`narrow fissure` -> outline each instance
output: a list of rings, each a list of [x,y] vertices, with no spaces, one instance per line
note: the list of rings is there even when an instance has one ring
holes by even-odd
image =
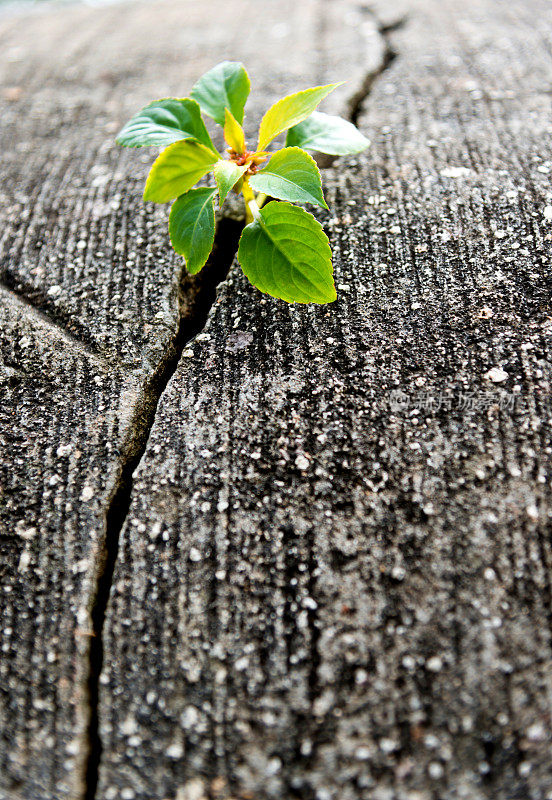
[[[377,67],[367,72],[359,88],[349,99],[347,103],[347,117],[349,121],[356,125],[363,110],[364,103],[370,94],[375,81],[385,72],[397,57],[397,53],[390,43],[390,34],[403,27],[406,21],[404,17],[389,25],[378,24],[378,30],[384,42],[384,50],[381,62]]]
[[[134,472],[143,457],[154,422],[159,401],[176,369],[186,344],[204,328],[211,308],[216,299],[216,288],[226,277],[238,248],[239,240],[244,223],[230,217],[223,217],[218,224],[213,251],[207,264],[197,276],[189,276],[184,270],[180,288],[180,321],[178,333],[167,357],[150,382],[143,407],[136,412],[136,432],[121,469],[119,484],[109,506],[106,519],[105,557],[98,583],[96,596],[91,616],[94,634],[91,640],[88,687],[89,693],[90,717],[88,732],[89,751],[86,766],[84,800],[96,800],[102,749],[99,728],[99,680],[103,665],[103,631],[112,582],[119,549],[120,534],[130,508]],[[344,116],[356,125],[375,81],[387,69],[397,56],[389,41],[389,33],[403,26],[405,19],[388,26],[380,26],[379,31],[385,42],[383,58],[377,68],[368,72],[358,90],[349,98]]]
[[[170,351],[147,387],[144,405],[136,411],[135,434],[122,466],[119,483],[108,508],[106,520],[106,536],[103,563],[91,616],[94,634],[91,638],[88,685],[90,713],[88,732],[89,751],[86,767],[84,800],[96,800],[102,746],[99,731],[99,680],[103,665],[103,629],[119,547],[120,534],[130,508],[133,479],[133,474],[144,454],[155,419],[158,403],[177,367],[186,344],[204,328],[211,308],[216,300],[216,288],[226,277],[238,248],[243,222],[224,216],[218,224],[213,251],[206,265],[198,275],[190,276],[184,270],[181,282],[179,299],[180,315],[179,329]]]
[[[6,292],[18,303],[26,309],[43,323],[55,329],[59,335],[70,341],[72,346],[84,351],[93,359],[106,358],[105,353],[99,349],[89,335],[87,330],[72,318],[69,314],[65,315],[58,310],[54,313],[51,306],[39,291],[25,285],[7,270],[0,274],[0,292]]]

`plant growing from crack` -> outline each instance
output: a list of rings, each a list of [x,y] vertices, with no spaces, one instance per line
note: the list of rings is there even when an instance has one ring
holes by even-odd
[[[306,150],[337,156],[358,153],[370,144],[353,124],[341,118],[317,112],[318,104],[341,83],[311,88],[286,96],[270,107],[261,121],[256,150],[247,149],[243,128],[244,108],[250,89],[249,77],[242,63],[225,61],[216,66],[197,81],[187,99],[168,98],[155,101],[138,112],[123,128],[117,138],[117,143],[126,147],[158,146],[165,147],[153,165],[146,182],[143,200],[164,203],[174,200],[169,217],[169,234],[173,249],[185,258],[188,272],[195,275],[205,265],[214,244],[215,230],[215,196],[221,207],[231,190],[244,196],[246,212],[246,225],[241,235],[237,257],[243,271],[252,284],[265,293],[288,302],[327,303],[336,300],[330,245],[321,225],[312,214],[291,203],[307,203],[327,209],[318,166]],[[200,113],[206,114],[223,127],[228,157],[223,157],[214,146]],[[288,136],[284,148],[270,153],[266,147],[285,130]],[[214,186],[193,187],[211,171],[214,175]]]

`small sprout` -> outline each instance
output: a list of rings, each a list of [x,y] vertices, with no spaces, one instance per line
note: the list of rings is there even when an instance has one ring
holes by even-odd
[[[225,61],[216,66],[197,81],[188,99],[166,98],[151,103],[135,115],[118,134],[117,143],[129,147],[154,146],[165,148],[154,162],[146,182],[143,200],[161,203],[173,201],[169,217],[169,236],[174,250],[185,258],[188,272],[195,275],[207,262],[214,243],[215,229],[215,197],[221,207],[231,191],[242,194],[245,202],[246,224],[239,243],[238,260],[245,275],[261,291],[291,303],[327,303],[336,300],[330,245],[321,225],[310,213],[292,203],[306,203],[326,209],[319,169],[307,150],[336,156],[358,153],[370,144],[355,126],[343,119],[315,111],[320,102],[340,84],[332,84],[307,89],[282,98],[267,111],[261,121],[256,149],[248,149],[242,125],[245,105],[250,89],[249,76],[241,63]],[[227,149],[224,157],[215,148],[202,118],[202,112],[223,127]],[[272,141],[286,130],[286,146],[272,153],[267,150]],[[215,185],[192,188],[211,172]]]

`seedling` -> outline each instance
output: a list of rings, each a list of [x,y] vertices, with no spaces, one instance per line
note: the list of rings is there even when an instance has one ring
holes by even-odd
[[[261,119],[256,149],[248,150],[242,126],[245,105],[251,87],[248,75],[242,63],[224,61],[216,66],[197,81],[187,99],[168,98],[155,101],[138,112],[123,128],[117,138],[118,144],[129,147],[154,146],[166,147],[154,162],[146,182],[143,200],[164,203],[174,200],[169,217],[169,234],[173,249],[185,258],[188,273],[197,274],[206,263],[213,246],[215,233],[215,196],[221,207],[231,191],[243,194],[246,211],[246,225],[241,235],[237,257],[243,271],[252,284],[265,293],[288,302],[327,303],[336,300],[330,245],[321,225],[310,213],[292,203],[306,203],[327,209],[317,165],[306,149],[337,156],[361,152],[369,145],[368,140],[347,120],[315,111],[320,102],[340,84],[330,84],[307,89],[287,96],[275,103]],[[223,127],[228,156],[221,155],[214,146],[202,117],[202,112]],[[285,147],[274,152],[266,150],[272,141],[286,130],[287,136]],[[211,171],[214,175],[214,186],[193,187]]]

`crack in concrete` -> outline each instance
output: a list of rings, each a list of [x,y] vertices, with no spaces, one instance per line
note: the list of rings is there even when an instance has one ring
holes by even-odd
[[[375,82],[389,67],[397,57],[397,53],[390,43],[390,34],[403,27],[406,22],[406,17],[401,18],[389,25],[384,25],[379,21],[375,12],[367,9],[368,13],[374,18],[378,26],[378,31],[383,40],[384,46],[384,51],[379,65],[366,73],[362,82],[358,89],[349,99],[347,103],[347,111],[346,116],[349,121],[356,125],[363,110],[364,103],[369,96]]]
[[[103,629],[119,548],[120,535],[130,508],[134,473],[144,455],[151,430],[154,425],[159,402],[180,361],[184,348],[204,327],[210,311],[216,299],[216,287],[226,276],[236,253],[243,223],[229,217],[222,217],[218,224],[213,251],[205,267],[197,276],[191,277],[183,269],[179,302],[180,308],[179,330],[165,358],[149,382],[144,392],[144,400],[134,412],[134,433],[122,462],[119,483],[110,501],[106,516],[105,537],[103,561],[100,565],[96,592],[91,613],[94,635],[91,639],[88,684],[89,701],[88,750],[84,788],[84,800],[95,800],[97,789],[102,749],[99,727],[99,680],[103,665]]]
[[[99,350],[92,342],[83,340],[67,327],[62,322],[34,303],[29,297],[22,293],[4,276],[0,280],[0,299],[3,295],[8,303],[15,303],[26,313],[30,315],[35,323],[48,328],[72,347],[87,355],[95,366],[101,369],[105,369],[110,366],[106,353]]]
[[[170,350],[146,389],[144,403],[135,412],[135,432],[122,465],[119,484],[110,502],[106,517],[106,536],[104,550],[104,561],[100,568],[96,595],[92,611],[94,636],[91,640],[89,678],[88,682],[90,718],[88,730],[89,751],[86,768],[84,800],[96,800],[98,782],[102,751],[102,744],[99,731],[99,680],[103,665],[103,630],[119,548],[120,535],[130,509],[134,473],[144,455],[149,437],[155,421],[159,401],[178,366],[184,348],[205,326],[216,298],[216,288],[225,278],[237,252],[243,223],[229,217],[223,217],[218,224],[214,250],[205,268],[193,279],[183,270],[180,298],[180,328]],[[389,41],[389,34],[404,24],[404,18],[389,26],[379,25],[379,31],[385,42],[383,58],[377,68],[367,72],[359,88],[347,101],[344,116],[356,124],[376,80],[389,66],[397,56]],[[313,648],[317,650],[317,642],[313,641]]]

